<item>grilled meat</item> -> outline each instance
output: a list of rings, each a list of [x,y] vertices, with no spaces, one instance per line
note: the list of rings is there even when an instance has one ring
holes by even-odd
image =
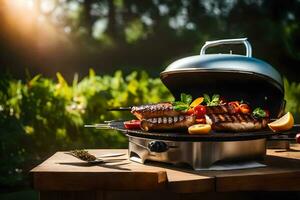
[[[151,118],[160,117],[164,116],[171,117],[177,116],[184,113],[185,112],[179,111],[175,111],[172,105],[172,103],[168,102],[163,103],[151,104],[150,104],[138,106],[133,106],[131,110],[131,113],[135,115],[139,120]],[[206,113],[209,114],[234,114],[235,112],[233,107],[229,105],[222,105],[218,106],[206,106]]]
[[[180,116],[176,116],[172,117],[173,116],[167,117],[156,117],[147,119],[143,119],[141,122],[141,128],[146,131],[153,130],[163,130],[182,129],[186,129],[190,126],[194,124],[195,124],[195,116],[193,115],[178,115]]]
[[[164,116],[167,117],[173,117],[181,114],[183,113],[179,111],[175,111],[173,108],[172,103],[168,102],[163,103],[151,104],[150,104],[138,106],[133,106],[131,110],[131,113],[136,116],[139,120],[151,118],[155,118]]]
[[[221,105],[217,106],[206,106],[206,114],[234,114],[235,112],[234,108],[232,106],[228,105]]]
[[[132,106],[131,113],[135,115],[141,121],[141,125],[142,129],[146,131],[153,130],[162,130],[183,129],[195,124],[195,115],[183,115],[186,113],[183,111],[175,111],[171,102],[165,102],[164,103],[150,104],[138,106]],[[267,126],[267,119],[263,119],[259,120],[255,118],[250,114],[242,114],[236,113],[234,107],[230,105],[221,105],[219,106],[206,106],[206,121],[212,125],[212,129],[218,131],[233,131],[238,132],[259,130]]]
[[[212,125],[212,129],[214,130],[221,131],[232,131],[237,132],[252,131],[259,130],[266,127],[267,125],[268,120],[266,119],[261,119],[259,120],[255,118],[249,114],[210,114],[206,115],[206,121],[210,124]]]

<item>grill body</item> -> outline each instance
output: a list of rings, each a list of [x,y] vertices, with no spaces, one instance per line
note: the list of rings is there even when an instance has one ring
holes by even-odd
[[[240,141],[231,141],[209,142],[196,142],[174,141],[154,140],[129,136],[129,156],[130,160],[141,163],[145,163],[147,161],[155,161],[173,164],[176,165],[188,165],[195,170],[200,170],[204,168],[208,168],[214,164],[216,164],[219,162],[235,162],[255,160],[262,160],[266,154],[266,138]],[[148,147],[150,142],[162,142],[166,144],[169,148],[162,152],[156,152],[150,151]]]

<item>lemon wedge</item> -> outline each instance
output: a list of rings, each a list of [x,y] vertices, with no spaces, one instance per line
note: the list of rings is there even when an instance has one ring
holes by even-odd
[[[273,131],[275,132],[284,131],[288,130],[292,128],[294,124],[294,120],[293,115],[289,112],[287,113],[283,116],[277,120],[273,122],[268,124],[269,128]]]
[[[203,102],[204,98],[203,97],[199,97],[195,99],[190,105],[191,108],[195,107]]]
[[[211,130],[211,126],[208,124],[195,124],[197,125],[190,126],[188,129],[189,134],[208,134]]]

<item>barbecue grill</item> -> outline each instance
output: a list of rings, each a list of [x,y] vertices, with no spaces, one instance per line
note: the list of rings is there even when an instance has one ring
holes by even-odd
[[[162,81],[174,96],[177,99],[182,92],[188,93],[195,97],[200,96],[204,93],[219,93],[227,99],[243,99],[250,103],[253,107],[257,107],[261,106],[270,110],[271,117],[278,117],[282,115],[285,106],[284,95],[284,88],[281,75],[269,64],[258,59],[252,58],[252,49],[250,44],[245,37],[238,39],[232,39],[212,41],[207,41],[202,48],[199,55],[183,58],[172,63],[160,75]],[[218,132],[206,135],[190,135],[184,132],[145,132],[141,130],[128,130],[124,128],[123,121],[109,121],[106,127],[120,131],[127,135],[129,139],[129,158],[133,161],[143,163],[146,161],[156,161],[175,164],[189,164],[194,170],[207,168],[218,162],[222,162],[262,160],[266,154],[266,149],[267,139],[274,138],[275,133],[268,130],[264,130],[255,132],[227,133]],[[246,51],[246,55],[223,54],[205,54],[207,48],[226,44],[241,44],[245,45]],[[283,138],[288,134],[295,134],[297,126],[292,131],[282,134]]]

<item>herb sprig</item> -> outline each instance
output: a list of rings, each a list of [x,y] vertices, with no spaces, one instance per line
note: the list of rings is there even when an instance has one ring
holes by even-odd
[[[253,116],[257,118],[263,118],[267,116],[267,115],[266,111],[259,107],[255,109],[254,109],[252,113]]]
[[[220,103],[220,95],[216,94],[215,94],[210,98],[211,97],[207,94],[205,94],[203,95],[204,99],[204,103],[205,102],[207,106],[218,106]]]
[[[192,101],[192,96],[188,94],[182,93],[181,92],[180,101],[177,101],[173,102],[174,110],[179,111],[187,111],[189,108],[190,104]]]

